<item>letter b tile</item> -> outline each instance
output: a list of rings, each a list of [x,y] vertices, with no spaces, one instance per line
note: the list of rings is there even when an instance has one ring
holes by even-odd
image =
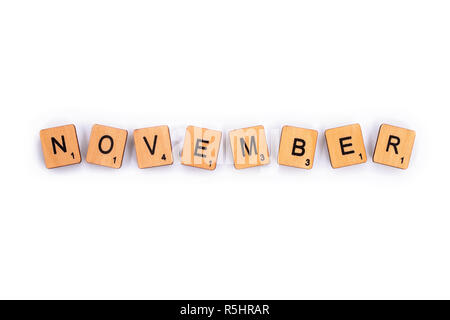
[[[183,165],[210,170],[214,170],[216,167],[222,133],[219,131],[191,126],[187,126],[186,133],[181,158],[181,162]]]
[[[325,135],[331,164],[333,168],[339,168],[364,163],[367,161],[366,153],[361,128],[359,124],[354,124],[327,130],[325,131]]]
[[[43,153],[46,166],[48,169],[69,165],[81,163],[81,158],[75,125],[71,124],[41,130],[40,135]]]
[[[123,129],[119,129],[111,127],[96,124],[92,128],[86,159],[88,163],[100,165],[115,168],[121,168],[127,137],[127,131]]]
[[[415,131],[389,125],[383,124],[380,128],[376,146],[375,149],[373,159],[374,162],[402,169],[408,169],[409,164],[415,139]]]
[[[281,165],[307,169],[312,169],[314,160],[315,153],[318,134],[317,130],[306,129],[290,126],[284,126],[282,129],[278,157],[278,163]]]

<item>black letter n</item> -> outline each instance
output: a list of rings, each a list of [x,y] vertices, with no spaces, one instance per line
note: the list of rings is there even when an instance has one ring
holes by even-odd
[[[51,137],[51,140],[53,149],[53,153],[56,154],[56,146],[58,146],[63,152],[67,152],[67,150],[64,135],[61,135],[62,144],[61,144],[53,137]]]

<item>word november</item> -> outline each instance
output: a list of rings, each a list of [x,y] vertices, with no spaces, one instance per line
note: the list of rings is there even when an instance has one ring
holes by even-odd
[[[336,168],[365,163],[367,158],[362,132],[359,123],[326,130],[325,135],[331,166]],[[403,169],[408,169],[415,138],[415,131],[384,124],[380,127],[372,161],[377,163]],[[216,168],[222,135],[221,131],[189,126],[187,126],[181,157],[182,165],[211,170]],[[40,135],[46,167],[53,168],[81,163],[81,158],[75,125],[70,124],[41,130]],[[241,169],[270,164],[269,151],[263,125],[229,131],[229,137],[235,169]],[[138,168],[148,168],[173,164],[172,144],[168,126],[157,126],[135,130],[133,134],[135,146]],[[283,126],[281,134],[278,156],[278,164],[305,169],[313,168],[318,132],[314,130],[288,126]],[[86,159],[88,163],[115,168],[121,167],[128,134],[127,130],[95,124],[92,128]]]

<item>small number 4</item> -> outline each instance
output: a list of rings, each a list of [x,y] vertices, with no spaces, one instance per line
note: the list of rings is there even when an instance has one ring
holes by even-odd
[[[164,153],[161,158],[162,160],[166,160],[166,156]]]

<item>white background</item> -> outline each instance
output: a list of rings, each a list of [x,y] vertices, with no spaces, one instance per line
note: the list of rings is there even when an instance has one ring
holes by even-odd
[[[450,298],[450,219],[448,207],[448,110],[450,106],[450,2],[444,1],[20,1],[0,1],[0,97],[1,117],[0,298],[293,298]],[[270,142],[272,164],[259,168],[236,171],[230,161],[228,139],[222,146],[220,163],[214,172],[181,166],[176,153],[174,166],[142,170],[137,168],[132,139],[128,140],[123,166],[118,170],[91,165],[84,161],[92,124],[97,123],[128,129],[130,139],[133,129],[162,124],[170,125],[175,150],[178,154],[187,124],[224,131],[259,124],[264,125]],[[379,125],[386,123],[416,130],[417,138],[409,170],[404,171],[372,163],[334,170],[330,166],[323,135],[325,129],[352,123],[361,123],[369,159],[373,152]],[[316,129],[320,132],[314,169],[310,171],[277,166],[278,131],[286,124]],[[70,123],[77,127],[83,162],[79,165],[50,170],[45,168],[39,140],[39,129]]]

